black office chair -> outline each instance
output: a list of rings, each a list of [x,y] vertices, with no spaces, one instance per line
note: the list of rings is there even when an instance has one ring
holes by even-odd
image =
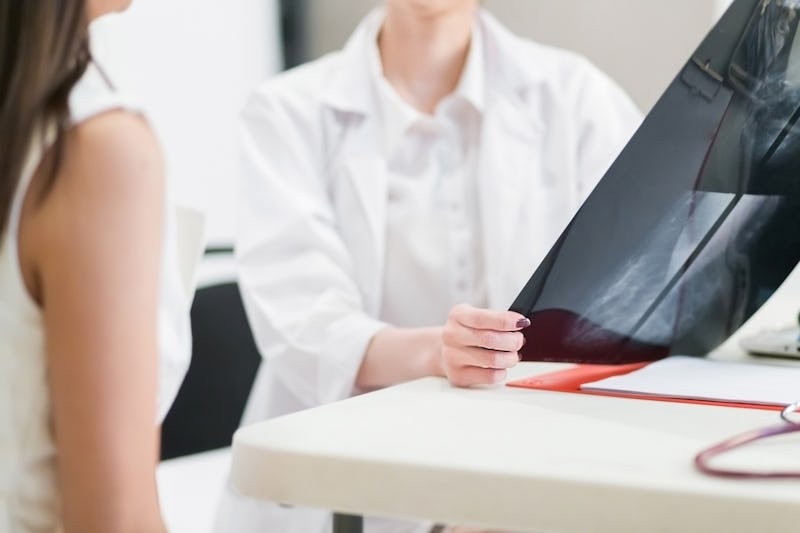
[[[190,368],[162,427],[161,459],[167,459],[230,446],[233,434],[238,426],[261,360],[246,317],[238,287],[234,281],[197,289],[191,311],[193,346]]]

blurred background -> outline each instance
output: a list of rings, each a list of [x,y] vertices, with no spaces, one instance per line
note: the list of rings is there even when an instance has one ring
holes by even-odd
[[[180,204],[201,210],[207,215],[207,246],[192,314],[194,341],[192,365],[162,432],[163,461],[158,474],[163,510],[170,530],[175,533],[209,532],[229,465],[228,444],[238,422],[260,359],[250,336],[238,293],[232,255],[239,173],[238,116],[250,92],[260,82],[287,68],[340,48],[363,15],[380,2],[370,0],[135,0],[130,11],[98,21],[92,30],[94,54],[120,90],[132,93],[147,113],[165,149],[171,185]],[[626,89],[643,112],[648,111],[731,0],[483,0],[483,5],[515,33],[540,42],[574,50],[588,57]]]
[[[340,48],[363,15],[380,2],[376,0],[136,0],[128,12],[101,20],[94,29],[94,52],[121,89],[131,91],[146,108],[166,147],[172,177],[181,202],[202,209],[207,212],[209,247],[230,248],[235,228],[235,203],[237,182],[237,115],[250,91],[260,81],[282,70]],[[647,111],[728,4],[730,0],[573,0],[565,3],[552,0],[484,0],[483,4],[514,32],[540,42],[567,48],[583,54],[618,81],[643,111]]]

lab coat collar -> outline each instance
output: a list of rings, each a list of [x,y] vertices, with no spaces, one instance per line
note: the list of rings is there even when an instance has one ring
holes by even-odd
[[[377,102],[373,90],[370,72],[370,54],[372,50],[371,43],[376,38],[378,30],[383,20],[383,10],[378,8],[369,13],[361,22],[353,33],[340,53],[341,66],[333,74],[328,89],[322,99],[324,104],[336,110],[368,115],[376,109]]]
[[[508,30],[488,11],[480,9],[478,20],[482,30],[484,54],[486,58],[493,58],[486,61],[487,69],[484,77],[495,91],[500,92],[521,95],[526,91],[547,81],[552,74],[547,71],[548,62],[544,55],[539,56],[522,52],[533,52],[534,48],[529,47],[525,41]]]
[[[485,56],[483,42],[483,29],[477,20],[473,27],[471,38],[470,47],[464,69],[457,88],[454,93],[461,96],[465,99],[479,112],[483,112],[485,104],[485,88],[487,81],[485,75]]]
[[[369,56],[369,71],[381,113],[384,133],[385,153],[390,155],[395,153],[403,137],[416,121],[425,121],[425,115],[404,101],[384,76],[377,39],[379,28],[375,28],[371,40]],[[459,106],[469,106],[478,113],[482,113],[485,99],[484,58],[480,25],[476,22],[472,34],[472,39],[463,71],[458,84],[454,91],[443,100],[451,103],[454,99]]]
[[[492,87],[490,92],[520,95],[532,86],[546,80],[547,75],[543,68],[531,68],[530,63],[537,59],[520,53],[522,40],[503,27],[488,11],[481,9],[478,14],[476,29],[472,34],[479,40],[478,45],[472,47],[465,72],[456,92],[465,96],[475,108],[482,112],[487,102],[486,87]],[[379,108],[372,81],[371,67],[377,34],[384,17],[383,9],[377,8],[367,15],[354,32],[341,52],[341,67],[335,71],[322,102],[335,110],[368,115]]]

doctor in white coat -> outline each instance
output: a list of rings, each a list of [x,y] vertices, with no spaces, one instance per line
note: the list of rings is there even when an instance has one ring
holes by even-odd
[[[245,421],[253,421],[341,399],[362,391],[428,375],[445,376],[458,387],[503,382],[507,368],[516,364],[526,318],[506,310],[579,206],[635,130],[641,116],[629,99],[611,80],[580,56],[514,37],[473,0],[388,0],[361,23],[343,50],[278,76],[259,87],[244,112],[245,175],[236,252],[240,269],[240,284],[249,320],[265,361],[252,394]],[[322,531],[330,526],[326,513],[291,509],[229,497],[220,513],[219,531]],[[367,530],[404,531],[378,527],[368,521]]]

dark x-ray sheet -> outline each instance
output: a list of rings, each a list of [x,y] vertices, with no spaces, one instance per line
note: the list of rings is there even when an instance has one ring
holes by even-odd
[[[621,154],[596,187],[510,308],[531,318],[522,352],[523,360],[616,363],[658,359],[674,353],[702,355],[717,346],[746,321],[782,283],[800,259],[800,125],[795,125],[800,114],[800,0],[736,0],[675,78]]]

